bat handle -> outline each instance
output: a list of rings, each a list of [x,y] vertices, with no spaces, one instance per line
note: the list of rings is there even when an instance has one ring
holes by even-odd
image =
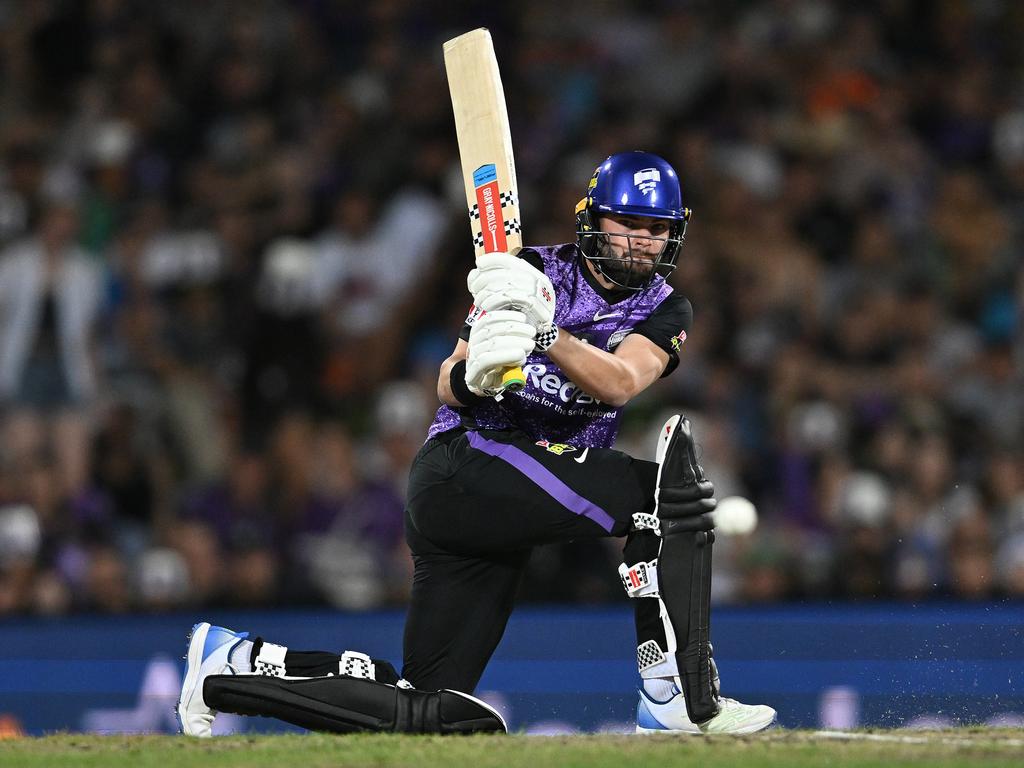
[[[516,366],[511,368],[505,369],[502,375],[502,392],[516,392],[524,388],[526,382],[522,367]]]

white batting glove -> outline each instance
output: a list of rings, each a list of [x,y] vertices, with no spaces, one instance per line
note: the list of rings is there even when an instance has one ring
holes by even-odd
[[[475,321],[471,329],[466,368],[466,384],[472,393],[483,396],[492,396],[501,392],[501,378],[505,369],[522,365],[535,346],[536,328],[526,320],[524,313],[516,310],[496,310],[481,314]]]
[[[551,328],[555,310],[555,293],[549,278],[524,260],[505,253],[490,253],[477,258],[477,267],[468,274],[467,285],[474,298],[474,305],[488,313],[496,310],[513,308],[523,312],[527,320],[538,332]]]

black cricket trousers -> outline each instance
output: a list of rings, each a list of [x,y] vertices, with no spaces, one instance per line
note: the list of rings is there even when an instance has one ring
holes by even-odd
[[[630,532],[633,513],[653,511],[657,465],[614,450],[538,442],[517,431],[464,431],[459,428],[426,441],[411,468],[405,522],[407,539],[415,564],[411,603],[405,627],[403,676],[418,688],[430,690],[448,688],[472,693],[501,638],[513,608],[515,594],[533,546],[585,538],[628,535],[623,559],[630,564],[657,558],[659,539],[650,531]],[[636,599],[638,644],[653,637],[666,647],[656,599]]]

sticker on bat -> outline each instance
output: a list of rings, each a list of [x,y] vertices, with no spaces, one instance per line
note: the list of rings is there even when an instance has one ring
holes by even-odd
[[[484,241],[484,252],[507,251],[507,244],[504,219],[502,211],[501,196],[497,181],[497,172],[495,164],[486,164],[476,169],[473,174],[473,178]]]

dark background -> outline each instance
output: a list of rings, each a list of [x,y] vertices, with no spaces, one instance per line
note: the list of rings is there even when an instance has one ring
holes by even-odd
[[[429,3],[409,0],[273,2],[0,1],[0,615],[328,605],[352,609],[404,604],[410,575],[400,527],[405,472],[435,409],[434,380],[470,301],[463,282],[472,257],[441,49],[443,40],[483,24],[494,34],[511,116],[527,244],[571,241],[573,207],[597,163],[610,153],[635,148],[659,152],[677,167],[694,216],[673,282],[695,305],[695,321],[677,372],[631,404],[619,447],[650,458],[655,428],[673,410],[690,414],[720,497],[740,494],[756,502],[762,522],[753,536],[721,537],[716,552],[716,603],[839,599],[976,600],[1024,595],[1024,414],[1021,257],[1024,192],[1024,6],[1015,2],[622,2]],[[619,601],[617,541],[539,550],[523,590],[526,601]]]

